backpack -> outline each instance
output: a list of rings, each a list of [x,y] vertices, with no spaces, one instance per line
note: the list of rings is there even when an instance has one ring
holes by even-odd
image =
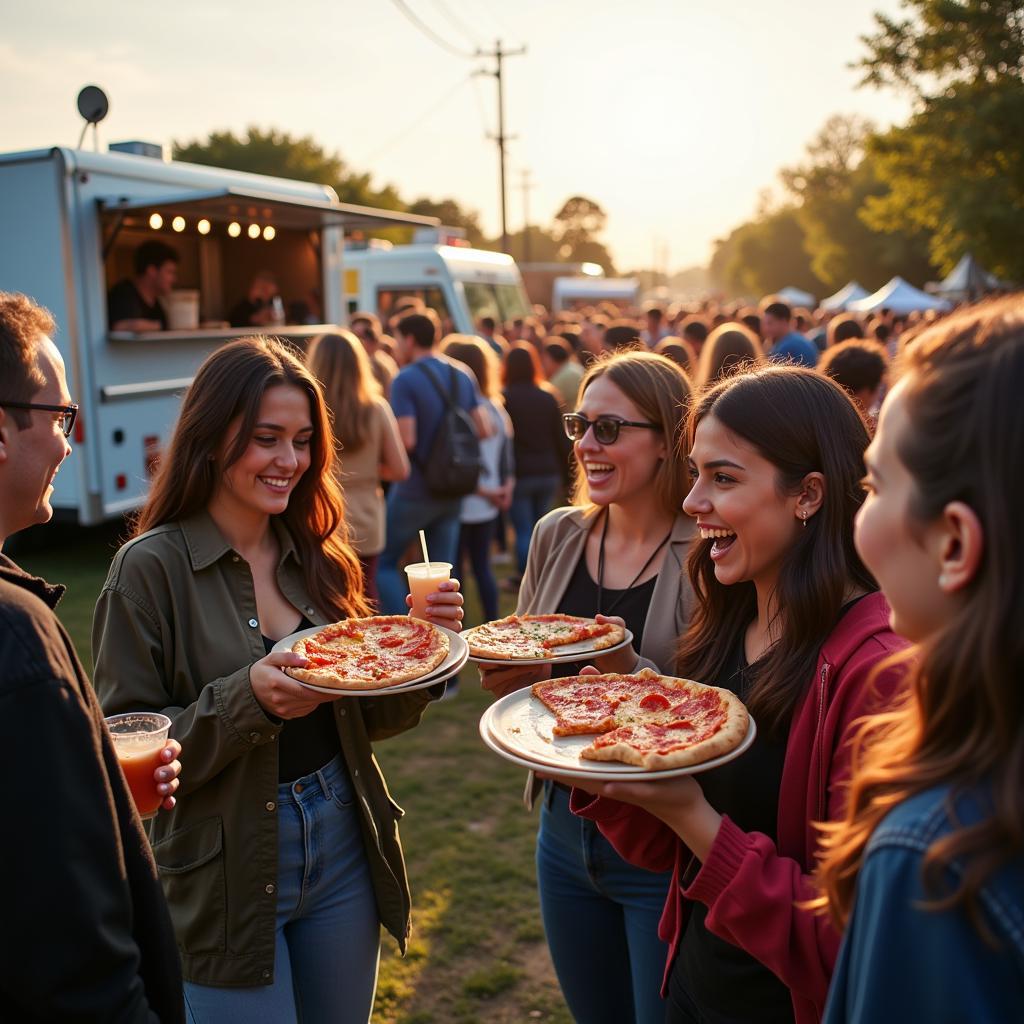
[[[431,495],[440,498],[458,498],[475,492],[483,466],[480,444],[472,418],[457,402],[458,386],[457,369],[449,366],[451,393],[446,393],[441,382],[433,369],[421,361],[421,366],[445,404],[445,409],[429,450],[426,464],[419,466]]]

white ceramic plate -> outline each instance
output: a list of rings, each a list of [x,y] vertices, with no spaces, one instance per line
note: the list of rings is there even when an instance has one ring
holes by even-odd
[[[295,679],[298,684],[313,691],[337,696],[356,697],[369,697],[407,692],[431,686],[448,679],[457,674],[467,662],[469,657],[469,646],[460,634],[441,626],[436,626],[449,636],[449,653],[443,662],[426,675],[394,685],[369,689],[347,689],[323,687]],[[271,650],[275,652],[290,650],[293,644],[300,639],[313,635],[321,630],[324,626],[316,626],[297,632],[277,642]]]
[[[727,754],[702,763],[673,769],[651,770],[618,762],[589,761],[581,758],[578,753],[592,742],[593,736],[555,737],[552,732],[556,717],[531,693],[528,687],[500,698],[482,716],[479,727],[481,736],[487,746],[509,761],[531,770],[574,777],[611,781],[643,781],[704,772],[725,764],[743,754],[752,744],[756,735],[755,721],[750,717],[747,734],[739,745]]]
[[[618,651],[632,643],[634,635],[626,628],[624,640],[617,644],[600,650],[594,650],[595,639],[590,639],[556,648],[557,654],[549,658],[526,658],[490,659],[471,655],[470,659],[476,664],[491,667],[516,667],[584,661]]]

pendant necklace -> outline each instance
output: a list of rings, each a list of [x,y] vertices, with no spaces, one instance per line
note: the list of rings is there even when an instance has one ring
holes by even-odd
[[[670,540],[674,528],[674,524],[648,558],[626,589],[620,592],[616,598],[612,601],[607,610],[602,610],[603,586],[605,559],[605,546],[611,510],[606,508],[599,547],[597,591],[597,614],[610,615],[612,611],[619,603],[625,595],[629,593],[651,565],[655,558]]]

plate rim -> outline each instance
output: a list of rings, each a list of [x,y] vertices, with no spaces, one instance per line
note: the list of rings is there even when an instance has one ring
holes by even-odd
[[[449,636],[449,653],[445,660],[428,673],[400,683],[382,687],[351,689],[323,687],[288,676],[297,684],[315,692],[342,697],[368,697],[407,692],[443,682],[460,672],[469,659],[469,646],[460,633],[435,623],[430,623]],[[298,631],[276,642],[270,653],[287,650],[299,639],[314,634],[327,627],[329,623]],[[454,638],[456,647],[463,645],[457,654],[452,648]],[[454,662],[444,665],[454,654]]]
[[[511,659],[489,659],[482,656],[470,655],[470,660],[476,664],[491,667],[522,667],[570,663],[596,657],[601,657],[619,651],[633,642],[634,634],[626,627],[624,640],[610,647],[597,650],[556,655],[551,658]]]
[[[619,762],[592,761],[582,762],[577,766],[549,763],[530,759],[502,744],[491,722],[497,708],[504,702],[512,703],[511,698],[532,698],[529,686],[498,699],[486,709],[480,719],[478,729],[483,741],[493,752],[515,764],[538,773],[601,781],[653,781],[685,775],[699,774],[724,765],[741,756],[753,745],[757,735],[757,727],[753,716],[748,713],[748,729],[742,741],[732,751],[698,764],[667,769],[648,769]]]

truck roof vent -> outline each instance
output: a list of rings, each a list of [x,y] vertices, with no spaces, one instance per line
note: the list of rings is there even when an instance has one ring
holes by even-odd
[[[160,160],[164,160],[164,150],[161,144],[142,141],[126,141],[109,144],[109,151],[142,156]]]

